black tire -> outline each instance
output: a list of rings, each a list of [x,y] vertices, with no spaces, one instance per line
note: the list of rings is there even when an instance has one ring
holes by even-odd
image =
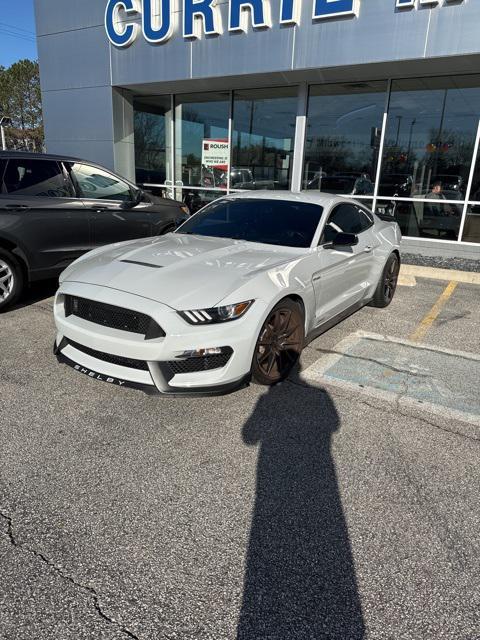
[[[24,276],[21,266],[18,261],[11,253],[4,249],[0,248],[0,312],[5,310],[16,302],[22,293],[24,286]]]
[[[373,297],[369,304],[370,306],[378,308],[386,308],[392,301],[396,290],[400,265],[400,261],[398,256],[396,253],[392,253],[388,259],[383,270],[382,275],[376,289]]]
[[[276,305],[269,314],[261,329],[254,352],[251,371],[253,382],[261,385],[270,386],[278,383],[286,378],[297,363],[304,346],[305,336],[305,327],[304,312],[301,305],[290,299],[285,299]]]

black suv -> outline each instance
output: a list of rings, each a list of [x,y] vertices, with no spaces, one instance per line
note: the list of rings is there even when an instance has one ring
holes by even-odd
[[[143,191],[125,179],[93,163],[69,157],[16,152],[0,152],[0,311],[17,300],[26,285],[34,281],[56,277],[71,262],[86,252],[102,245],[136,238],[160,235],[173,230],[188,217],[188,209],[183,203],[157,197]]]

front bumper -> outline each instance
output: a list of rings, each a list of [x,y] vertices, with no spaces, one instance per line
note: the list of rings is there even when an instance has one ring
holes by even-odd
[[[202,326],[189,325],[170,307],[142,297],[98,286],[64,281],[55,299],[54,310],[57,333],[54,349],[57,359],[91,378],[111,384],[136,388],[150,394],[187,395],[223,395],[248,385],[254,349],[266,309],[262,302],[256,301],[243,318],[230,323]],[[64,299],[65,294],[81,297],[147,314],[155,320],[165,332],[165,337],[147,340],[141,335],[96,324],[73,315],[65,316]],[[225,366],[208,370],[173,373],[167,363],[178,362],[184,352],[208,348],[229,348],[233,352]],[[101,354],[114,356],[142,363],[143,367],[133,367],[102,359]],[[86,347],[87,354],[80,349]]]

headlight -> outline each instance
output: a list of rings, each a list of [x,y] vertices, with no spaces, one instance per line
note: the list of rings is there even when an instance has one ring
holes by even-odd
[[[253,303],[253,300],[220,307],[196,310],[180,311],[177,313],[190,324],[213,324],[227,322],[235,320],[243,316]]]

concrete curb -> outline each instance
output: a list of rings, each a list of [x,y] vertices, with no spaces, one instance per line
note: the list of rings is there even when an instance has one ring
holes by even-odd
[[[414,286],[413,280],[417,277],[433,279],[445,281],[450,281],[480,285],[480,273],[462,271],[446,269],[427,267],[403,264],[400,271],[399,284],[406,286]]]

